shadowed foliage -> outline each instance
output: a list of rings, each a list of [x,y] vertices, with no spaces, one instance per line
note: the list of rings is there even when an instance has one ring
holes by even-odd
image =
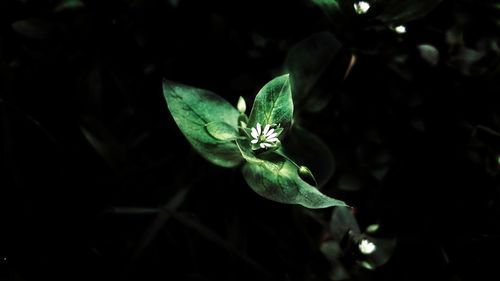
[[[253,1],[183,0],[1,0],[0,5],[0,193],[1,206],[0,280],[283,280],[494,280],[500,247],[500,44],[500,7],[497,0],[366,0],[361,14],[358,0],[257,0]],[[285,120],[280,145],[271,156],[247,145],[244,155],[234,141],[242,136],[240,121]],[[293,98],[293,111],[272,111],[275,115],[251,117],[252,102],[265,84],[289,72],[284,92]],[[275,196],[277,182],[293,191],[305,186],[315,194],[344,201],[349,207],[308,208],[295,204],[281,204],[258,195]],[[216,113],[201,107],[190,111],[181,103],[190,97],[172,90],[176,110],[168,107],[163,91],[164,87],[190,89],[227,109]],[[246,101],[247,120],[236,107],[240,96]],[[266,113],[273,93],[259,105]],[[191,121],[180,124],[173,111]],[[198,127],[200,116],[211,118]],[[246,164],[256,155],[261,162]],[[186,131],[198,139],[186,139]]]

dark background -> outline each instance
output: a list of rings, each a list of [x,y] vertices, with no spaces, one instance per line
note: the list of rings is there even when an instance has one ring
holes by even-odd
[[[401,35],[372,18],[348,14],[334,19],[309,1],[237,1],[147,0],[80,1],[20,0],[0,1],[0,201],[0,280],[332,280],[332,265],[319,249],[322,242],[330,239],[328,224],[332,209],[310,211],[300,207],[274,203],[258,196],[246,185],[239,170],[215,167],[197,155],[190,147],[167,110],[161,87],[163,78],[214,91],[235,105],[240,95],[250,101],[266,82],[284,72],[285,57],[295,44],[317,32],[328,31],[343,45],[335,60],[324,62],[330,66],[318,87],[328,94],[329,104],[319,112],[304,112],[301,123],[324,139],[336,157],[336,171],[323,191],[352,205],[361,229],[378,222],[382,236],[396,238],[397,244],[390,261],[373,271],[364,269],[351,259],[341,259],[351,280],[497,280],[500,248],[499,186],[500,120],[499,57],[500,11],[495,1],[443,1],[427,15],[405,24],[409,32]],[[342,80],[350,53],[356,54],[357,61],[348,77]],[[432,44],[439,54],[420,51],[420,44]]]

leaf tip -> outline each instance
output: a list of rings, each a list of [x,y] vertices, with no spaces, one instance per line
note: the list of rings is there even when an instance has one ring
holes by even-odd
[[[167,90],[171,89],[173,85],[172,86],[173,82],[165,78],[163,78],[162,82],[162,86],[164,94],[166,94]]]

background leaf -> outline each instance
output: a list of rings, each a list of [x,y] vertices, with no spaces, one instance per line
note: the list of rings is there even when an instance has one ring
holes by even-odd
[[[70,10],[74,10],[79,9],[85,7],[85,4],[83,3],[79,0],[61,0],[54,9],[55,12],[65,11]]]
[[[430,12],[438,5],[443,1],[441,0],[387,0],[380,3],[382,11],[380,15],[377,18],[385,22],[397,25],[421,18]]]
[[[376,18],[389,8],[387,0],[365,0],[372,6],[366,14],[358,15],[346,0],[317,2],[340,3],[320,8],[310,0],[298,1],[211,1],[102,1],[80,0],[86,6],[55,11],[64,0],[0,0],[0,17],[4,25],[0,32],[0,172],[4,213],[1,251],[3,280],[96,280],[180,280],[346,280],[369,281],[406,280],[489,280],[498,275],[497,263],[490,253],[500,252],[500,164],[500,142],[496,132],[500,132],[500,56],[498,45],[500,26],[498,0],[443,1],[426,16],[406,23],[406,34],[395,33],[393,24]],[[372,273],[358,266],[358,261],[380,254],[362,255],[355,240],[337,245],[325,221],[336,208],[314,210],[273,202],[255,194],[236,169],[224,169],[201,160],[169,116],[160,89],[163,77],[217,92],[234,106],[241,95],[247,99],[247,115],[260,88],[281,71],[290,74],[292,96],[296,94],[295,77],[282,63],[296,44],[320,31],[331,32],[343,46],[304,100],[294,104],[294,128],[283,140],[284,146],[298,124],[318,134],[335,155],[335,174],[325,187],[335,197],[349,203],[362,230],[368,225],[381,224],[374,237],[398,239],[392,259]],[[161,212],[169,215],[165,223],[154,225],[158,233],[137,259],[130,261]],[[357,63],[344,81],[345,68],[336,77],[334,69],[345,63],[338,60],[343,52],[355,54]],[[317,93],[331,100],[323,110],[310,114],[309,99]],[[190,186],[189,192],[173,217],[166,203]],[[328,58],[313,54],[323,48],[313,46],[299,65],[308,66],[307,58]],[[245,259],[245,254],[272,274],[268,279]],[[320,240],[329,243],[324,249],[331,258],[330,264],[319,252]],[[430,44],[438,50],[425,55],[419,45]],[[404,1],[404,13],[420,0]],[[105,211],[116,208],[127,212],[111,215]],[[381,252],[384,246],[371,238]]]
[[[260,195],[266,198],[277,202],[291,204],[298,204],[308,208],[323,208],[335,206],[347,206],[344,202],[329,197],[323,194],[316,188],[308,184],[300,178],[297,172],[297,167],[291,162],[280,155],[274,153],[264,156],[268,158],[259,162],[250,162],[245,164],[242,171],[245,179],[249,186]]]
[[[283,142],[283,146],[287,154],[299,165],[304,165],[309,168],[318,182],[320,187],[327,183],[333,174],[335,167],[334,157],[328,146],[318,137],[310,132],[299,126],[294,126],[287,137],[286,141]]]
[[[351,28],[354,21],[361,21],[375,18],[386,24],[395,26],[419,19],[425,16],[437,7],[443,0],[392,0],[364,1],[369,3],[370,7],[366,13],[361,15],[355,12],[354,5],[360,0],[312,0],[316,5],[321,8],[328,17],[340,27],[345,28]],[[371,21],[370,24],[378,24],[374,21]],[[338,23],[343,22],[343,24]]]
[[[339,8],[339,4],[337,0],[312,0],[313,3],[323,10],[326,15],[330,17],[337,13],[338,15]]]
[[[351,208],[345,207],[336,207],[332,213],[329,226],[330,226],[330,231],[334,239],[339,242],[343,240],[346,234],[350,231],[352,235],[357,236],[361,234],[361,231]]]
[[[285,129],[290,126],[293,116],[293,105],[289,75],[285,74],[274,79],[267,83],[258,93],[255,98],[252,110],[249,119],[248,127],[254,127],[259,121],[262,125],[271,124],[279,124]]]
[[[163,86],[164,96],[167,102],[168,107],[176,123],[182,132],[195,149],[205,158],[214,164],[225,167],[233,167],[238,165],[243,160],[236,144],[231,141],[222,142],[216,137],[227,138],[227,127],[232,126],[236,130],[238,116],[239,112],[226,101],[217,95],[209,91],[178,84],[168,81],[164,81]],[[206,128],[207,124],[211,129],[211,134]],[[220,125],[223,123],[227,125]]]
[[[302,100],[313,87],[317,81],[341,47],[341,43],[337,41],[335,37],[330,32],[322,32],[313,35],[306,39],[296,44],[288,53],[285,63],[286,67],[290,73],[292,79],[293,93],[293,98],[295,102]]]

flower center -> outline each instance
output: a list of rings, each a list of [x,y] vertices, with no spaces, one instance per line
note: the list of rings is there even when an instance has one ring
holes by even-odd
[[[263,128],[260,123],[257,123],[255,127],[251,128],[251,134],[252,140],[251,138],[252,149],[255,150],[260,148],[265,149],[263,148],[277,147],[280,143],[277,137],[281,132],[282,130],[279,125],[273,124],[266,124]]]

